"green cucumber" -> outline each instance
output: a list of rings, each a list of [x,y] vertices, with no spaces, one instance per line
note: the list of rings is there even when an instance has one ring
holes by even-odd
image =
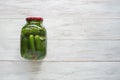
[[[37,51],[41,51],[41,46],[42,48],[41,44],[41,41],[39,35],[36,35],[35,37],[36,49]]]
[[[21,50],[24,54],[28,53],[28,39],[27,38],[23,38],[21,41],[21,47],[22,49]],[[23,50],[24,51],[22,51],[22,50]]]
[[[29,41],[30,49],[32,52],[33,55],[35,53],[35,49],[34,36],[33,35],[29,35]]]

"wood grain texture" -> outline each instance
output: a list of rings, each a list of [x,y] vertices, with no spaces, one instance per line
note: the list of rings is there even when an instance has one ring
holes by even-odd
[[[58,20],[54,23],[53,24],[54,21],[46,19],[45,18],[44,24],[47,30],[48,39],[50,40],[53,39],[51,40],[58,39],[65,39],[69,40],[73,39],[88,40],[120,40],[120,29],[119,24],[120,26],[120,20],[118,19],[85,19],[77,21],[70,22],[72,21],[66,22],[60,21]],[[26,22],[25,19],[0,19],[0,24],[1,30],[0,28],[0,33],[4,33],[1,37],[2,39],[6,38],[10,40],[18,40],[20,36],[20,31],[23,26]],[[68,18],[67,20],[69,20]]]
[[[120,80],[120,75],[119,77],[120,71],[119,67],[120,65],[120,26],[119,28],[120,22],[120,0],[0,0],[0,56],[0,80]],[[25,23],[24,19],[28,16],[42,16],[44,19],[44,24],[47,29],[48,37],[48,49],[46,58],[42,62],[38,61],[28,61],[21,58],[20,53],[20,30]]]
[[[119,10],[120,4],[119,6],[120,1],[118,0],[74,0],[76,1],[72,0],[71,1],[67,0],[33,0],[35,1],[31,0],[1,0],[0,3],[0,11],[1,9],[0,16],[1,14],[0,18],[23,18],[27,16],[40,16],[40,15],[46,18],[53,19],[62,19],[63,21],[63,17],[66,18],[71,18],[75,20],[79,20],[81,18],[119,18],[120,16],[120,8]]]
[[[51,25],[48,21],[48,24],[46,23],[48,35],[48,49],[47,54],[48,52],[47,58],[44,60],[49,61],[120,61],[120,54],[119,56],[120,49],[119,43],[120,44],[119,38],[120,40],[120,29],[119,24],[120,24],[118,19],[110,19],[112,20],[106,19],[98,19],[98,21],[97,21],[90,19],[84,19],[86,20],[82,20],[80,24],[79,22],[77,25],[73,23],[70,25],[65,25],[65,23],[61,24],[59,24],[55,23],[55,25],[51,23]],[[3,35],[0,35],[1,39],[0,40],[0,57],[1,55],[0,60],[22,60],[20,57],[20,31],[22,27],[25,23],[25,21],[21,19],[17,20],[18,19],[2,19],[1,21],[0,19],[1,24],[0,25],[1,26],[0,33]]]
[[[120,45],[119,47],[120,41],[113,41],[109,40],[111,41],[105,40],[101,41],[101,40],[96,41],[90,40],[48,40],[48,45],[47,56],[45,60],[46,61],[120,61]],[[2,45],[1,43],[0,49],[1,47],[0,56],[1,56],[0,60],[23,60],[20,55],[19,46],[19,41],[13,40],[4,40],[7,42]],[[12,44],[15,42],[17,44]]]
[[[69,63],[63,62],[53,62],[55,63],[47,62],[42,62],[44,63],[38,62],[16,62],[18,61],[11,62],[7,61],[9,62],[4,61],[6,62],[0,62],[0,80],[42,80],[40,79],[45,80],[118,80],[120,79],[119,75],[120,71],[119,67],[120,63],[114,62],[108,63],[104,62],[96,63],[97,62],[93,63],[85,62],[86,63],[70,62]]]

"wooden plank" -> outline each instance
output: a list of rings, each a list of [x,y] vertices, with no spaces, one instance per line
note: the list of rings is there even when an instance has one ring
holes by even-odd
[[[81,20],[72,22],[70,20],[69,22],[59,21],[59,20],[54,23],[51,23],[55,21],[56,20],[46,20],[45,19],[44,24],[47,30],[48,35],[48,39],[52,40],[55,39],[71,39],[69,40],[73,39],[88,40],[120,40],[120,29],[119,24],[120,26],[120,19],[85,19]],[[25,20],[23,19],[0,19],[0,33],[2,34],[1,37],[2,40],[8,39],[11,40],[19,40],[20,31],[23,26],[24,24],[25,26]]]
[[[102,40],[95,40],[97,41],[89,40],[48,40],[48,44],[47,55],[45,59],[43,60],[46,61],[120,61],[120,53],[119,55],[120,49],[120,45],[119,47],[120,41],[118,40],[119,41],[104,40],[100,41]],[[19,40],[6,40],[5,38],[4,42],[0,42],[1,46],[0,44],[0,60],[25,60],[23,59],[22,59],[20,55]]]
[[[0,18],[23,18],[27,16],[42,16],[46,18],[53,19],[58,19],[65,20],[62,18],[71,18],[75,20],[77,19],[79,20],[81,18],[120,18],[120,8],[119,10],[120,4],[119,6],[120,1],[118,0],[74,0],[43,0],[19,0],[21,1],[15,0],[1,0],[0,3]]]
[[[103,39],[101,40],[106,39],[120,39],[120,29],[119,24],[120,26],[120,20],[118,19],[87,19],[75,20],[65,19],[69,21],[68,22],[66,21],[58,21],[60,20],[56,21],[53,25],[52,22],[53,22],[56,20],[52,21],[45,21],[45,25],[48,30],[48,38],[51,39],[100,39],[98,40]]]
[[[118,26],[120,23],[119,19],[99,19],[95,21],[93,18],[93,20],[89,19],[87,20],[85,19],[81,21],[83,23],[79,25],[78,24],[75,28],[74,24],[67,26],[65,26],[65,24],[62,26],[57,27],[58,25],[57,23],[53,24],[48,23],[46,29],[47,27],[48,35],[48,55],[46,59],[44,60],[49,61],[119,61],[120,59],[120,54],[119,56],[120,49],[119,45],[120,43],[119,38],[120,40],[119,33],[120,35],[119,29],[120,31],[120,27]],[[19,49],[20,41],[20,30],[25,23],[25,21],[24,20],[8,19],[2,19],[4,20],[0,20],[1,24],[0,25],[0,34],[1,32],[0,39],[0,54],[0,60],[22,60],[20,56],[20,47]],[[69,22],[68,24],[70,24]],[[66,32],[67,30],[67,34]],[[95,25],[97,26],[94,26]]]
[[[120,67],[119,69],[120,63],[115,62],[109,63],[104,62],[98,63],[91,63],[87,62],[83,63],[73,62],[66,63],[62,62],[58,63],[52,62],[42,62],[44,63],[38,62],[0,62],[0,79],[3,80],[42,80],[40,79],[45,80],[119,80],[120,78],[119,73],[120,75]]]

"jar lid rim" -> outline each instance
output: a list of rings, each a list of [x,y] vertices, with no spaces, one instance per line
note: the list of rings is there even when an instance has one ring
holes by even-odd
[[[26,20],[28,21],[32,20],[43,21],[43,18],[41,17],[27,17]]]

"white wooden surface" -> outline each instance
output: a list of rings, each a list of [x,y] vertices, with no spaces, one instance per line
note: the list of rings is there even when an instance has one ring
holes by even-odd
[[[120,22],[120,0],[0,0],[0,56],[0,80],[120,80],[120,75],[119,77],[120,71],[119,67],[120,65],[120,26],[119,28]],[[25,23],[25,18],[28,16],[42,16],[44,19],[44,24],[47,30],[48,36],[48,47],[47,54],[46,58],[42,61],[29,61],[21,58],[20,53],[20,31],[22,27]]]
[[[12,61],[9,61],[5,62],[1,62],[0,67],[1,68],[0,71],[0,79],[3,80],[118,80],[120,79],[119,76],[120,71],[119,67],[120,63],[114,62],[107,63],[107,62],[98,63],[94,62],[90,63],[92,62],[67,62],[69,63],[63,62],[42,62],[44,63],[38,62],[19,62],[15,61],[11,62]]]

